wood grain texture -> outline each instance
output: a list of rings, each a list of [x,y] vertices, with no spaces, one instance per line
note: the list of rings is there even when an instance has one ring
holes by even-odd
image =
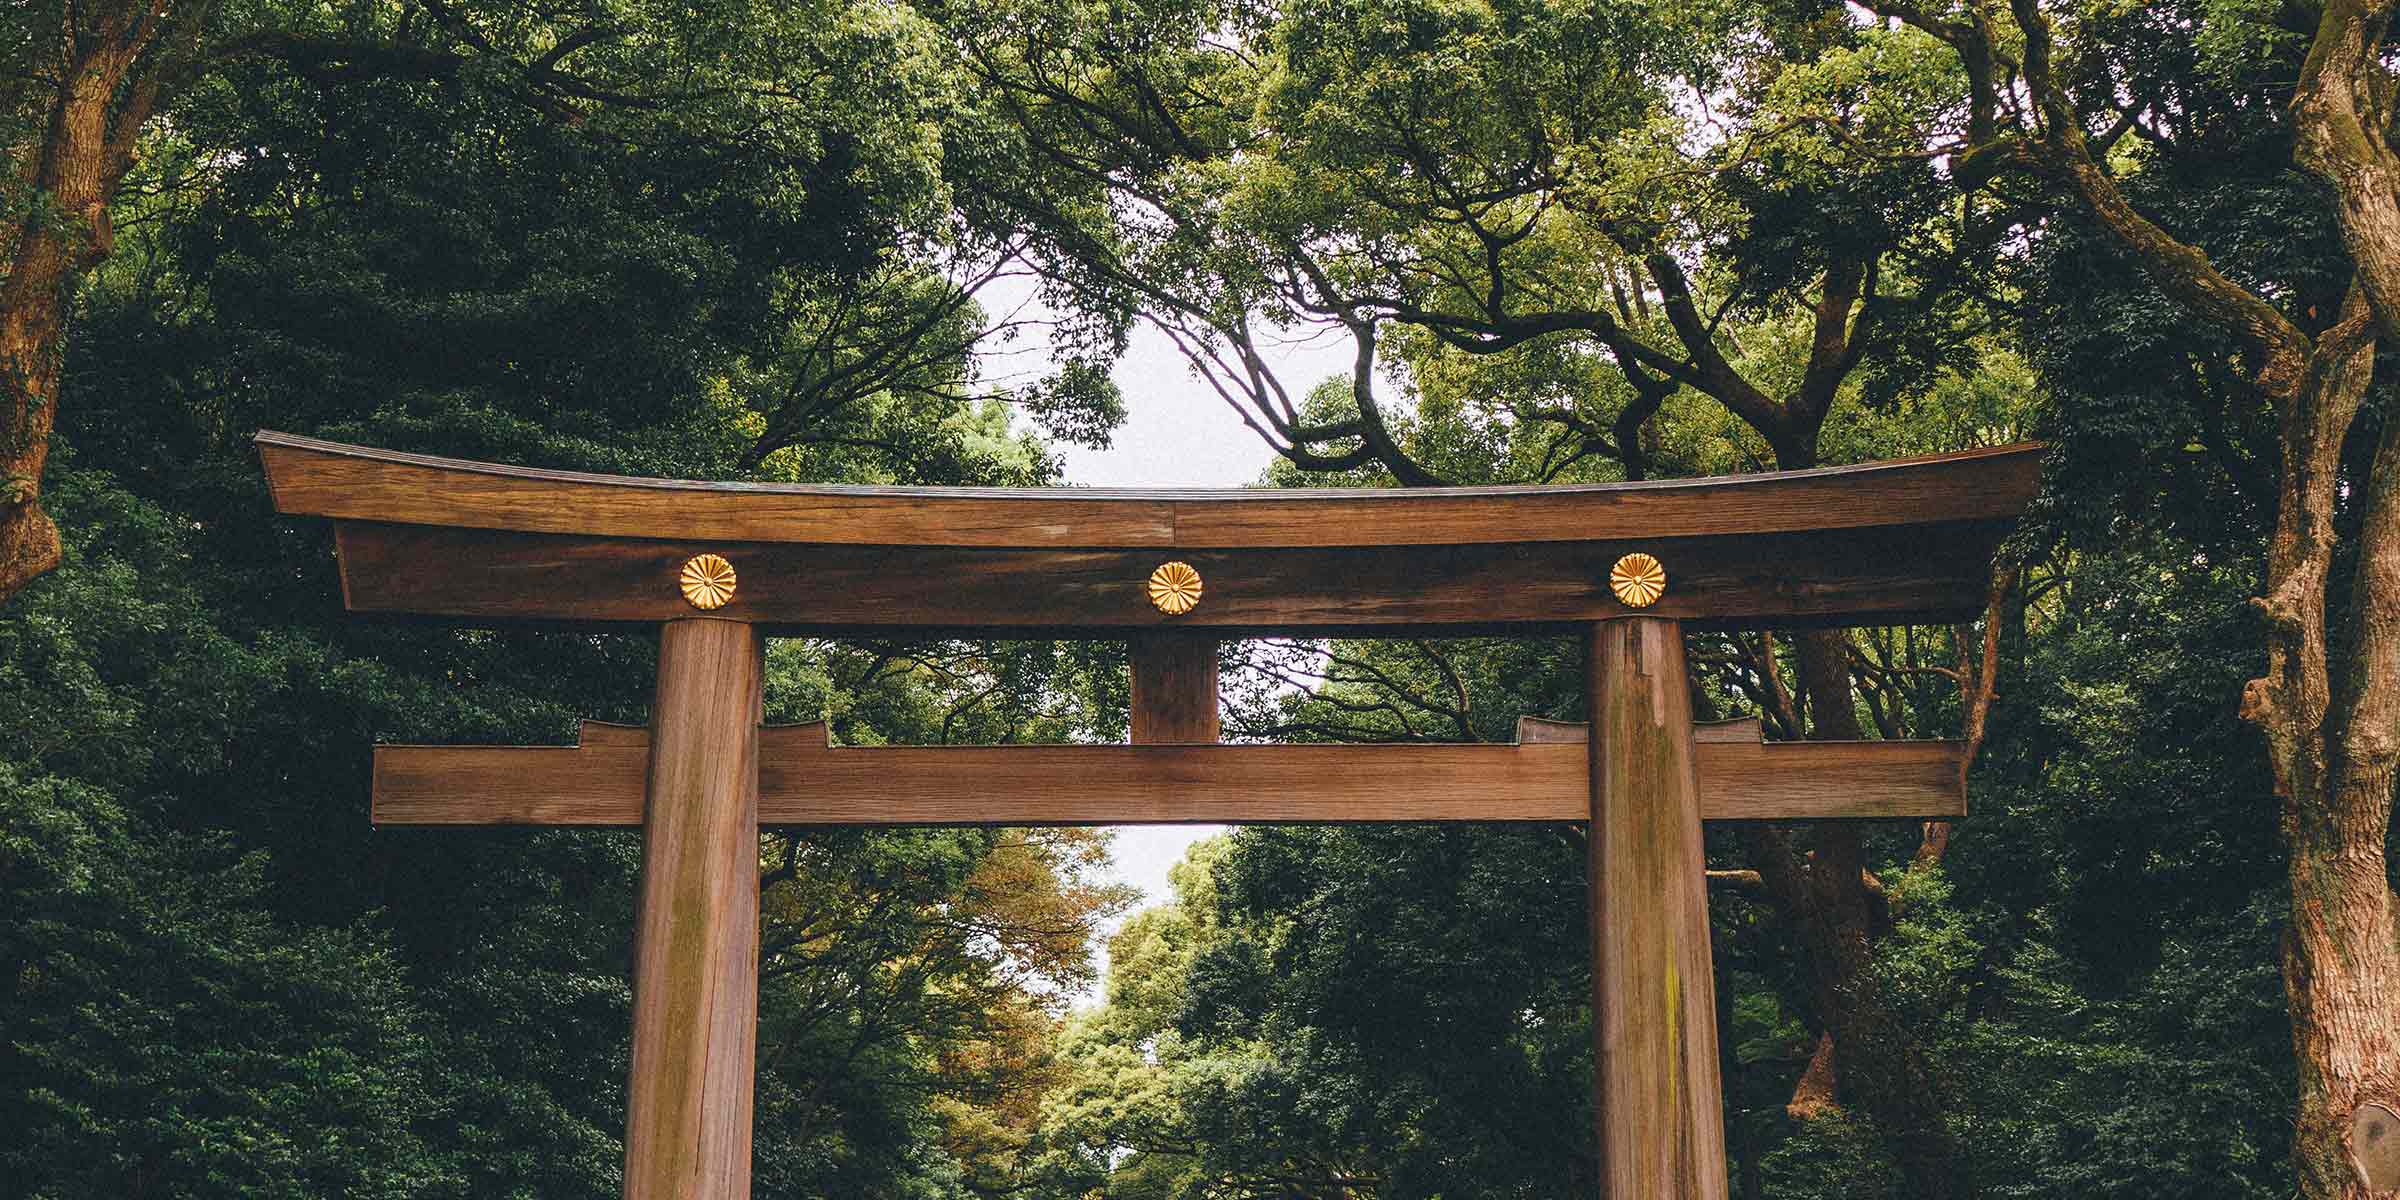
[[[739,574],[739,588],[717,615],[759,623],[775,633],[894,634],[1205,629],[1220,637],[1275,633],[1563,630],[1630,612],[1609,590],[1607,571],[1620,554],[1637,548],[1659,556],[1670,575],[1667,594],[1643,613],[1714,627],[1951,620],[1982,611],[1992,550],[2009,526],[1991,521],[1736,536],[1446,546],[1184,551],[1208,585],[1197,609],[1170,619],[1150,604],[1146,580],[1162,558],[1157,552],[1100,549],[1012,550],[605,538],[343,521],[335,527],[346,603],[355,611],[428,615],[479,623],[523,621],[656,622],[693,614],[675,582],[684,561],[703,550],[725,555]]]
[[[1594,986],[1595,1114],[1605,1200],[1725,1200],[1728,1188],[1701,822],[1702,815],[1682,632],[1674,621],[1630,617],[1597,624],[1590,634],[1587,685],[1594,717],[1588,746],[1592,965]]]
[[[1159,490],[883,488],[674,481],[541,470],[401,453],[264,431],[256,439],[279,511],[357,520],[634,538],[971,547],[1130,548],[1232,548],[1435,545],[1669,538],[2015,518],[2034,493],[2042,448],[2031,444],[1805,471],[1603,485],[1411,489]]]
[[[1328,823],[1378,821],[1582,821],[1590,815],[1585,725],[1543,721],[1548,730],[1524,745],[1207,745],[828,748],[821,723],[762,730],[760,817],[768,825],[1074,825],[1133,823]],[[383,825],[633,825],[641,821],[645,731],[586,723],[582,748],[382,746],[375,749],[374,820]],[[1965,811],[1958,742],[1758,743],[1754,721],[1697,726],[1695,748],[1706,820],[1962,817]]]
[[[1131,691],[1130,736],[1135,744],[1189,743],[1216,743],[1220,735],[1219,672],[1216,637],[1180,629],[1139,634],[1130,640]]]
[[[1585,722],[1571,722],[1527,716],[1518,718],[1517,744],[1571,744],[1581,747],[1589,743],[1589,725]],[[1723,720],[1692,723],[1692,734],[1695,744],[1723,744],[1761,746],[1763,742],[1762,722],[1755,716]],[[1705,764],[1708,759],[1730,759],[1735,756],[1715,751],[1703,751],[1703,779],[1707,778]],[[1926,742],[1926,746],[1951,746],[1949,742]],[[1885,746],[1911,745],[1920,743],[1876,743]]]
[[[750,1194],[759,918],[758,785],[763,663],[760,637],[751,626],[713,618],[668,622],[661,631],[658,679],[648,749],[642,880],[636,919],[632,1046],[629,1080],[624,1195],[628,1200],[747,1200]],[[633,752],[633,738],[612,729],[588,752],[620,757]]]

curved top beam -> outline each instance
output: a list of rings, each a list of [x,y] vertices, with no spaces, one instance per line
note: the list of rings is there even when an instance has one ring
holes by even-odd
[[[1359,490],[1126,491],[831,487],[668,481],[535,470],[403,454],[263,432],[257,439],[279,511],[333,518],[345,602],[352,610],[490,622],[654,622],[695,615],[677,580],[696,555],[716,554],[739,579],[707,613],[796,633],[1089,633],[1186,627],[1234,637],[1265,633],[1522,631],[1629,614],[1607,581],[1619,556],[1638,551],[1665,563],[1666,591],[1640,612],[1725,627],[1953,620],[1981,611],[1992,551],[2036,490],[2040,447],[2031,445],[1811,471],[1598,486]],[[1206,581],[1197,607],[1155,607],[1145,581],[1172,558]]]
[[[962,548],[1207,549],[1469,545],[1756,535],[2015,519],[2035,493],[2042,447],[2035,443],[1812,470],[1615,484],[1407,489],[1029,489],[865,487],[678,481],[536,469],[387,451],[267,431],[256,436],[278,511],[356,521],[602,537]]]

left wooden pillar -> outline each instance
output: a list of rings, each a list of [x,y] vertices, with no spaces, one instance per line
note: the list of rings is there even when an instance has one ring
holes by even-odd
[[[763,686],[762,641],[747,622],[698,618],[669,621],[662,627],[647,784],[641,888],[636,919],[633,1017],[624,1190],[625,1200],[748,1200],[750,1189],[758,959],[758,752]]]
[[[1674,620],[1631,616],[1593,624],[1588,639],[1591,817],[1588,835],[1594,999],[1595,1115],[1604,1200],[1726,1200],[1728,1185],[1702,834],[1685,653],[1680,624]]]

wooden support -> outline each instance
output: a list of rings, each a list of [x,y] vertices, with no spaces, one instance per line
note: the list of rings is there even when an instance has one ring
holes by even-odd
[[[761,732],[761,822],[768,825],[1057,825],[1181,823],[1411,821],[1584,821],[1590,813],[1586,725],[1528,719],[1519,725],[1523,744],[1271,745],[1023,745],[988,747],[828,747],[823,724],[769,727]],[[641,823],[648,734],[643,729],[586,722],[579,747],[379,746],[374,753],[373,818],[378,825],[526,825],[629,826]],[[1695,751],[1706,820],[1955,819],[1966,814],[1960,741],[1760,742],[1755,720],[1695,726]]]
[[[1135,744],[1216,743],[1220,736],[1217,642],[1210,634],[1183,629],[1135,634],[1130,640],[1131,680],[1131,739]]]
[[[1728,1191],[1699,796],[1685,655],[1679,622],[1654,618],[1627,618],[1596,623],[1588,639],[1587,683],[1593,716],[1589,736],[1591,933],[1594,992],[1595,1112],[1604,1200],[1724,1200]]]
[[[748,1200],[750,1192],[759,927],[758,792],[763,663],[761,637],[748,623],[684,618],[663,625],[648,754],[642,881],[636,921],[632,1040],[624,1185],[625,1200]]]

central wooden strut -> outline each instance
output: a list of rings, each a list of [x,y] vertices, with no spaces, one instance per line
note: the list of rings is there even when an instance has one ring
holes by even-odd
[[[1598,622],[1588,634],[1587,686],[1592,712],[1589,743],[1591,815],[1588,830],[1591,950],[1594,992],[1595,1118],[1605,1196],[1615,1200],[1724,1200],[1728,1187],[1701,824],[1684,647],[1679,623],[1649,617]]]
[[[1217,639],[1205,633],[1186,630],[1170,630],[1134,635],[1129,644],[1131,672],[1130,734],[1134,744],[1216,743],[1220,736]]]

